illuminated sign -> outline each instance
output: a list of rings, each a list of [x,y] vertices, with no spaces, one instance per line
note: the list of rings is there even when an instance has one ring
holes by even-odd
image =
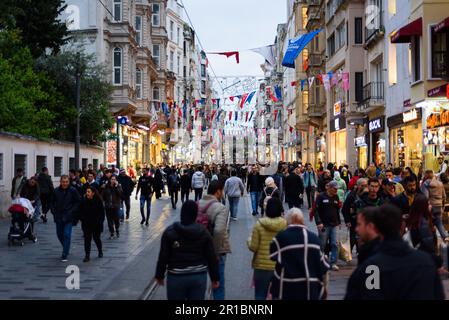
[[[375,118],[377,119],[370,120],[368,125],[369,129],[369,132],[375,132],[382,131],[384,130],[382,118]]]
[[[403,122],[405,123],[418,119],[418,113],[416,109],[414,109],[403,113]]]
[[[341,101],[339,101],[335,103],[334,106],[334,116],[337,116],[341,114]]]

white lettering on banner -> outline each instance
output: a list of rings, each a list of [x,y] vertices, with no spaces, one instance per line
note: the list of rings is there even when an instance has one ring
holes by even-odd
[[[358,146],[362,146],[366,145],[365,137],[363,136],[359,137],[356,137],[355,140],[355,145]]]
[[[380,119],[376,119],[369,122],[369,131],[374,131],[380,129],[381,129],[382,125],[381,124],[381,119],[379,118]]]
[[[403,121],[404,123],[412,121],[417,119],[418,118],[418,114],[416,109],[414,109],[407,112],[403,113]]]

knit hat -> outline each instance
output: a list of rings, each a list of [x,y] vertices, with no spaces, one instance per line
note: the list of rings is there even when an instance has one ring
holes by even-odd
[[[198,211],[198,207],[195,201],[190,200],[185,202],[182,206],[181,211],[181,216],[180,214],[181,220],[181,224],[184,225],[189,225],[195,222],[197,218]]]
[[[267,179],[266,177],[265,184],[268,187],[275,187],[275,183],[273,178],[272,177],[268,177]]]

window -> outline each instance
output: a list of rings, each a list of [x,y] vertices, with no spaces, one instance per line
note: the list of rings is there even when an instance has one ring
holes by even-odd
[[[362,22],[362,18],[360,17],[356,17],[355,20],[355,31],[354,38],[355,44],[361,44],[363,43]]]
[[[113,53],[113,84],[116,85],[121,85],[122,81],[122,50],[119,48],[114,48]]]
[[[347,24],[343,23],[341,25],[337,27],[336,34],[337,34],[336,45],[337,50],[344,46],[346,43],[346,25]]]
[[[183,41],[183,56],[186,57],[187,55],[187,45],[186,41]]]
[[[98,159],[93,159],[93,168],[94,170],[98,170],[98,161],[99,163]]]
[[[3,153],[0,153],[0,181],[3,180]]]
[[[315,86],[315,102],[316,106],[319,106],[321,102],[320,99],[321,101],[320,96],[320,88],[319,86]]]
[[[27,174],[27,155],[21,154],[15,154],[14,157],[14,176],[15,174],[19,168],[23,169],[25,177]]]
[[[412,64],[412,81],[415,82],[421,80],[421,54],[420,41],[420,37],[418,36],[414,36],[412,40],[411,46]]]
[[[63,158],[61,157],[54,157],[54,177],[60,177],[62,175],[63,169]]]
[[[203,80],[201,82],[201,92],[202,94],[206,94],[206,82],[207,81]]]
[[[153,100],[158,101],[160,100],[160,91],[159,86],[158,88],[157,86],[153,88]]]
[[[397,73],[398,68],[397,63],[397,57],[396,44],[392,43],[388,41],[388,70],[388,81],[390,86],[396,84],[397,82],[397,77],[398,71]]]
[[[362,102],[363,100],[363,72],[355,72],[355,98],[356,102]]]
[[[431,61],[432,65],[431,72],[431,78],[443,78],[448,75],[448,56],[449,36],[449,32],[444,32],[436,33],[432,31],[431,34],[431,55],[432,59]]]
[[[170,21],[170,40],[173,41],[174,41],[174,22],[172,21]]]
[[[82,167],[81,167],[82,169],[87,168],[88,164],[88,159],[86,158],[82,158]]]
[[[77,169],[75,165],[75,158],[69,158],[69,170],[76,169]]]
[[[170,51],[170,71],[174,72],[174,51]]]
[[[138,68],[136,68],[136,95],[138,99],[142,99],[142,71]]]
[[[39,172],[43,169],[41,168],[47,167],[47,157],[45,156],[36,156],[36,172]]]
[[[141,46],[142,45],[141,41],[142,43],[142,16],[136,16],[135,19],[136,38],[136,43],[137,41],[138,46]]]
[[[180,55],[178,55],[177,58],[177,74],[180,75]]]
[[[333,33],[328,39],[327,41],[328,53],[329,56],[333,56],[335,53],[335,34]]]
[[[316,36],[315,39],[315,51],[317,51],[318,53],[319,49],[319,36]]]
[[[201,77],[206,77],[206,68],[205,64],[201,64]]]
[[[120,0],[113,0],[113,16],[115,21],[120,22],[122,19],[122,1]]]
[[[187,76],[187,67],[185,66],[183,66],[183,77],[186,78]]]
[[[177,43],[179,46],[180,40],[180,29],[178,26],[177,31]]]
[[[152,4],[152,25],[155,27],[160,27],[160,5],[158,4]]]
[[[155,63],[157,68],[160,68],[160,45],[156,44],[152,46],[154,47],[153,48],[152,55],[154,62]]]

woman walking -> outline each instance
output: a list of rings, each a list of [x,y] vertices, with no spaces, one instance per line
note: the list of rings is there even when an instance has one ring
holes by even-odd
[[[108,227],[110,232],[110,239],[114,239],[115,237],[119,238],[119,234],[120,220],[119,213],[121,202],[122,193],[122,189],[120,185],[117,180],[117,176],[111,176],[110,180],[107,184],[103,192],[103,197],[106,211],[106,215],[108,223]]]
[[[286,220],[281,216],[283,212],[283,207],[279,198],[272,198],[268,200],[266,208],[266,217],[259,219],[253,229],[251,237],[248,241],[249,250],[254,253],[252,264],[254,271],[255,299],[258,300],[266,300],[269,290],[270,283],[274,273],[275,265],[275,261],[270,259],[270,244],[273,239],[280,231],[284,230],[287,226]]]
[[[278,188],[275,183],[274,179],[272,177],[268,177],[265,181],[265,187],[261,193],[261,197],[259,201],[259,205],[261,208],[261,216],[263,216],[265,211],[265,208],[269,199],[275,197],[279,199],[280,199],[280,192]]]
[[[86,186],[86,193],[81,202],[78,218],[82,223],[81,227],[84,235],[84,241],[85,257],[83,262],[88,262],[90,259],[92,237],[98,249],[98,257],[102,259],[103,255],[101,238],[100,236],[103,231],[103,227],[105,216],[105,209],[101,198],[96,189],[90,186]]]
[[[219,288],[219,269],[218,260],[216,255],[212,238],[210,234],[204,226],[196,223],[198,211],[197,205],[194,201],[188,200],[183,205],[181,209],[181,221],[175,223],[167,228],[162,235],[161,244],[157,265],[155,278],[158,284],[163,286],[166,270],[167,272],[167,300],[204,300],[207,283],[207,271],[209,273],[213,288]]]

